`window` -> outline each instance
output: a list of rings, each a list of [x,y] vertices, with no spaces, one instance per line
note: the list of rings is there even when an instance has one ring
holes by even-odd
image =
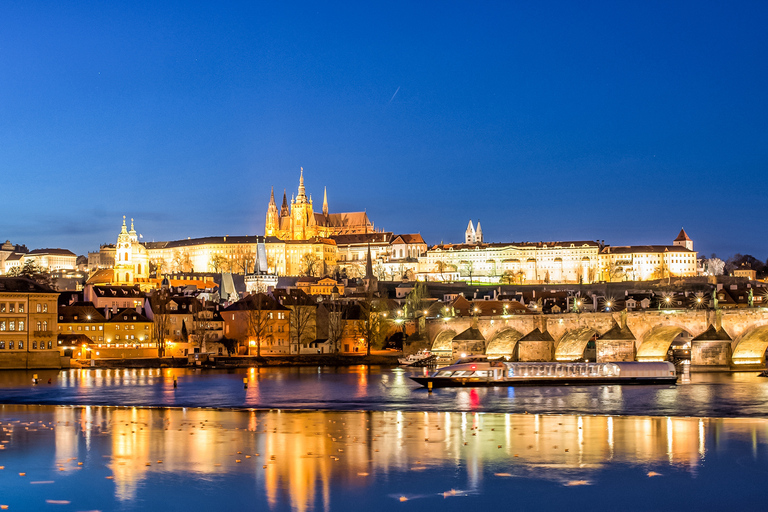
[[[24,305],[25,304],[21,303],[19,304],[18,305],[18,312],[20,313],[24,313]]]
[[[43,312],[46,313],[48,312],[48,304],[43,304]]]
[[[33,341],[32,346],[33,349],[37,349],[37,341]]]
[[[38,303],[36,306],[36,312],[39,313],[42,311],[42,305]]]
[[[41,331],[42,329],[42,322],[38,321],[37,321],[36,325],[36,329],[37,331]]]
[[[47,343],[47,347],[48,349],[52,349],[52,342],[50,339]]]
[[[5,341],[0,341],[0,350],[6,349],[5,348]]]
[[[19,321],[18,324],[18,330],[20,331],[24,331],[25,329],[25,322],[23,321]]]
[[[6,322],[4,321],[0,321],[0,331],[5,331],[6,329]]]
[[[15,331],[15,321],[10,321],[8,322],[9,326],[8,330],[11,331]]]
[[[0,303],[0,313],[5,313],[6,311],[6,304],[4,303]]]
[[[24,342],[20,340],[18,343],[18,347],[19,349],[23,349],[24,347]]]
[[[9,349],[12,350],[14,349],[14,341],[12,340],[10,341],[9,342]]]
[[[15,311],[15,305],[14,303],[10,303],[9,306],[9,312],[12,313]]]
[[[43,327],[42,329],[43,331],[47,331],[48,329],[48,325],[47,321],[43,321],[42,326]]]
[[[120,340],[120,335],[116,335],[115,338],[116,340]]]

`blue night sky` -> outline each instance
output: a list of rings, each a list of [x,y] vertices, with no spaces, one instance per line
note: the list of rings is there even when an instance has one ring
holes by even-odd
[[[377,227],[396,232],[421,232],[427,243],[459,242],[469,219],[480,220],[487,241],[604,240],[611,245],[671,243],[683,225],[701,253],[728,256],[736,252],[767,258],[764,191],[768,157],[768,5],[764,2],[548,2],[388,2],[384,3],[264,2],[44,2],[26,1],[0,3],[0,170],[3,178],[0,237],[33,248],[62,247],[82,254],[116,238],[123,215],[133,218],[145,241],[217,235],[262,234],[270,189],[296,193],[300,166],[318,210],[327,184],[331,212],[366,210]]]

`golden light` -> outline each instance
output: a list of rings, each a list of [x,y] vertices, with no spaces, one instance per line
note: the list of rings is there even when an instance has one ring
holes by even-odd
[[[249,342],[249,346],[253,346],[252,347],[256,345],[256,342],[254,340],[250,340]]]

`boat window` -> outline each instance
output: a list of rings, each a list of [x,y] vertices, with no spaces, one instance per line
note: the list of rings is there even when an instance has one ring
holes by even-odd
[[[511,364],[508,368],[508,376],[510,377],[514,377],[515,375],[515,367],[512,365]]]
[[[488,371],[476,371],[474,374],[475,376],[480,377],[487,377],[488,375]]]
[[[440,377],[449,377],[454,373],[451,371],[440,371],[437,376]]]

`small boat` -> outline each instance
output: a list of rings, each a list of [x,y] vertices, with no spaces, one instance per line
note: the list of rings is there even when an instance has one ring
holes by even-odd
[[[631,384],[676,384],[677,373],[673,364],[669,362],[616,362],[594,363],[532,362],[510,362],[474,357],[459,360],[454,364],[439,369],[429,375],[421,376],[411,376],[411,379],[428,388],[467,386],[530,386],[553,385]]]
[[[417,366],[422,365],[435,359],[435,356],[428,350],[421,350],[421,351],[411,354],[403,358],[398,358],[399,365],[410,366]]]

